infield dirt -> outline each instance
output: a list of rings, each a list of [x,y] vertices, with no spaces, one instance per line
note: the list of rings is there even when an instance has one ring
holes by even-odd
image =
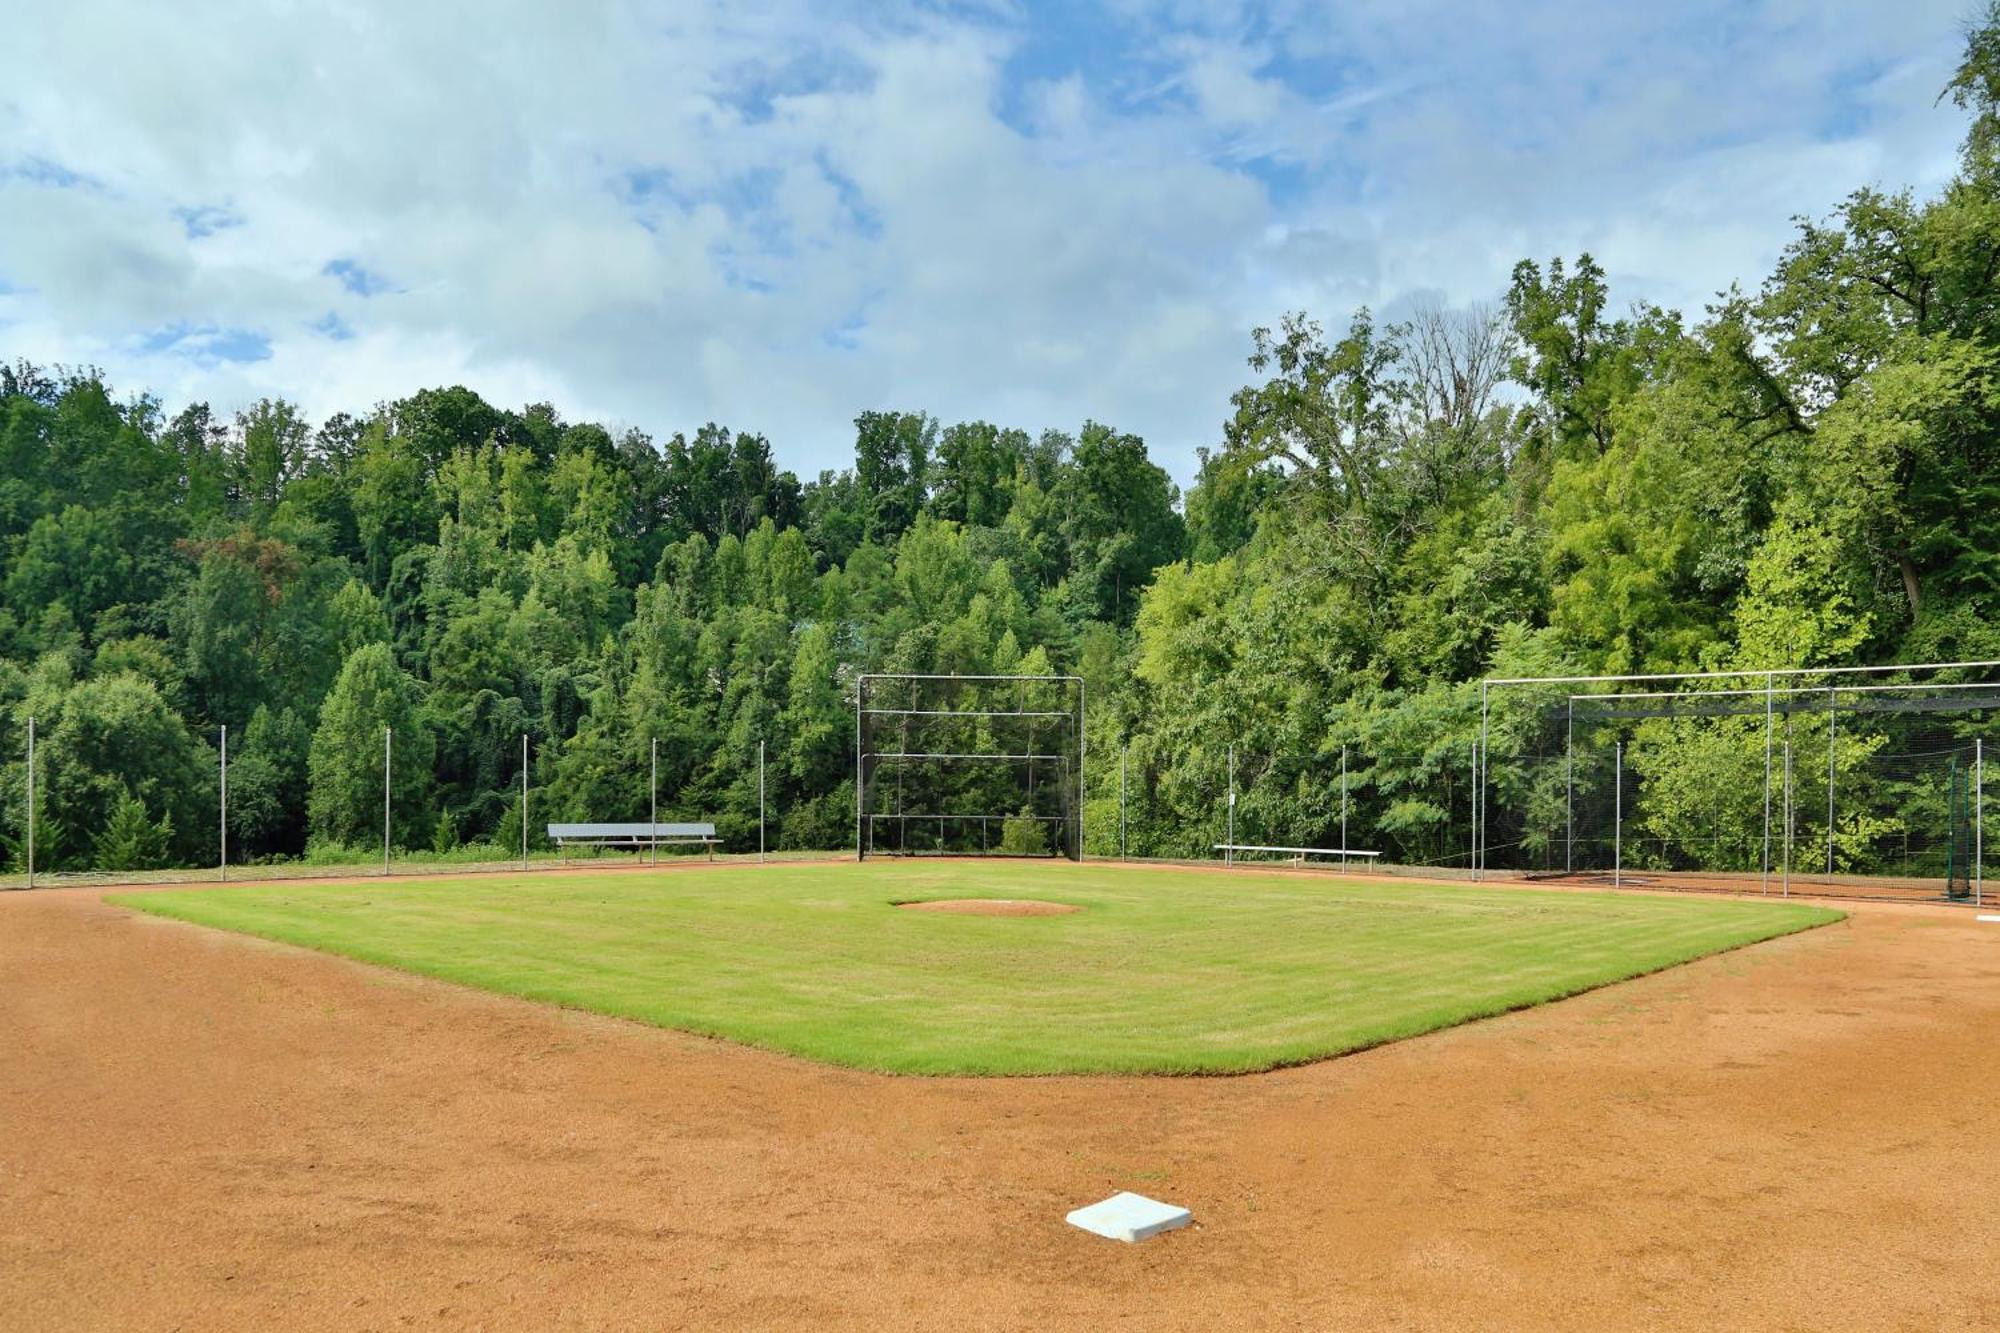
[[[92,889],[0,896],[0,1313],[16,1328],[1070,1327],[1124,1322],[1144,1328],[1988,1328],[2000,1326],[2000,929],[1955,909],[1859,903],[1845,921],[1534,1009],[1311,1066],[1237,1078],[914,1079],[867,1075],[468,990],[124,911]],[[1130,1248],[1064,1226],[1063,1213],[1121,1188],[1192,1207],[1195,1227]]]

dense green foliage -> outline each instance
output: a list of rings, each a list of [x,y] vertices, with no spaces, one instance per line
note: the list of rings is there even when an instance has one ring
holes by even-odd
[[[754,840],[757,744],[767,743],[778,846],[835,846],[851,840],[851,681],[860,670],[1003,671],[1044,664],[1088,679],[1093,755],[1129,754],[1134,851],[1193,854],[1220,834],[1223,742],[1250,754],[1246,824],[1301,843],[1331,836],[1341,747],[1352,747],[1355,815],[1393,858],[1437,862],[1463,855],[1474,680],[1486,672],[1657,671],[2000,656],[2000,17],[1974,30],[1949,95],[1972,116],[1958,177],[1935,199],[1861,188],[1832,217],[1803,224],[1758,292],[1725,292],[1697,318],[1645,305],[1617,316],[1593,260],[1521,262],[1492,311],[1433,311],[1389,327],[1362,310],[1336,337],[1302,314],[1254,335],[1253,372],[1185,502],[1137,438],[1100,423],[1039,434],[911,412],[865,412],[855,420],[854,466],[800,483],[761,437],[711,424],[664,442],[564,420],[547,404],[506,411],[463,388],[435,389],[314,427],[286,402],[264,401],[225,421],[199,403],[169,417],[147,396],[120,400],[91,373],[0,368],[0,835],[19,860],[26,718],[47,736],[44,865],[203,859],[214,854],[214,746],[230,727],[235,848],[267,858],[374,836],[381,728],[396,727],[395,838],[408,847],[519,840],[520,736],[529,735],[539,817],[643,817],[649,746],[659,743],[663,814],[713,818],[738,847]],[[1089,777],[1088,843],[1115,847],[1117,767],[1099,763]]]
[[[1046,865],[851,863],[633,873],[532,874],[445,884],[435,880],[148,893],[118,900],[138,910],[259,935],[497,991],[735,1040],[856,1067],[902,1073],[1238,1072],[1320,1058],[1536,1003],[1839,918],[1839,912],[1794,904],[1357,882],[1256,873],[1156,871],[1093,864],[1053,873]],[[1062,916],[997,918],[897,910],[891,900],[1028,895],[1083,908]]]

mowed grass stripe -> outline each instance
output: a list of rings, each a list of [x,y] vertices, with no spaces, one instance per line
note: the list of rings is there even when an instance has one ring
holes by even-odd
[[[389,880],[364,885],[246,886],[115,896],[134,909],[256,935],[490,990],[752,1044],[853,1067],[894,1073],[1237,1073],[1321,1058],[1543,1001],[1840,918],[1841,913],[1792,903],[1636,896],[1072,864],[871,862],[605,873],[547,873],[477,880]],[[891,902],[945,897],[1038,898],[1083,907],[1072,915],[998,918],[902,911]]]

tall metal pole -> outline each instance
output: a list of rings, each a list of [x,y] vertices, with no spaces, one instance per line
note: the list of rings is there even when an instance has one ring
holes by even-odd
[[[528,823],[529,748],[528,735],[524,732],[522,736],[521,791],[521,851],[522,867],[525,872],[528,868]]]
[[[1574,768],[1573,723],[1574,702],[1573,697],[1566,703],[1566,825],[1565,848],[1565,873],[1571,873],[1573,869],[1574,820],[1573,798],[1574,790]]]
[[[650,754],[649,859],[650,864],[657,865],[657,738],[650,740]]]
[[[1347,748],[1344,744],[1341,751],[1341,844],[1342,854],[1341,861],[1344,868],[1348,863],[1348,818],[1349,798]]]
[[[1480,768],[1480,740],[1475,736],[1471,752],[1471,772],[1469,794],[1471,806],[1469,821],[1471,828],[1468,856],[1468,868],[1473,877],[1477,879],[1477,862],[1479,839],[1477,824],[1478,818],[1478,802],[1477,791]]]
[[[1793,837],[1793,772],[1792,759],[1793,745],[1789,735],[1784,747],[1783,800],[1784,823],[1783,852],[1783,866],[1781,882],[1781,896],[1789,897],[1789,875]]]
[[[1760,891],[1768,895],[1768,883],[1771,864],[1771,788],[1774,716],[1773,712],[1772,679],[1767,676],[1766,688],[1767,726],[1765,755],[1763,816],[1764,822]]]
[[[1489,762],[1489,696],[1487,682],[1482,680],[1480,688],[1480,736],[1477,756],[1475,832],[1474,879],[1481,878],[1486,862],[1487,840],[1487,789]]]
[[[760,863],[765,860],[766,792],[766,742],[760,738],[759,745],[759,858]]]
[[[1078,696],[1078,752],[1079,764],[1077,790],[1077,824],[1076,833],[1077,861],[1080,865],[1085,859],[1085,826],[1087,737],[1086,718],[1086,688],[1082,678],[1077,678],[1076,685]]]
[[[1127,832],[1127,770],[1129,759],[1129,742],[1121,751],[1120,773],[1119,838],[1119,853],[1121,860],[1128,856]]]
[[[1837,720],[1834,690],[1829,686],[1828,695],[1827,814],[1826,861],[1826,874],[1831,878],[1835,868],[1835,823],[1836,758],[1835,741]]]
[[[1622,739],[1616,743],[1615,755],[1614,810],[1614,887],[1622,887]]]
[[[1233,818],[1236,801],[1236,792],[1234,782],[1234,746],[1230,745],[1227,751],[1227,785],[1225,857],[1225,865],[1233,865],[1234,836],[1233,831]]]
[[[36,819],[35,796],[35,762],[36,718],[29,717],[27,727],[27,822],[26,849],[27,888],[33,889],[35,881],[35,829]]]
[[[220,806],[219,831],[219,879],[226,883],[227,873],[227,798],[228,794],[227,779],[228,762],[227,739],[227,727],[224,723],[220,728],[219,800]]]
[[[1974,796],[1974,839],[1973,878],[1975,906],[1983,906],[1983,738],[1975,738]]]
[[[865,685],[866,675],[857,676],[855,725],[855,809],[857,861],[865,859],[865,843],[863,833],[863,777],[864,763],[862,751],[862,719],[865,706]]]
[[[393,729],[385,726],[384,756],[383,819],[383,872],[386,877],[390,870],[391,828],[391,750]]]

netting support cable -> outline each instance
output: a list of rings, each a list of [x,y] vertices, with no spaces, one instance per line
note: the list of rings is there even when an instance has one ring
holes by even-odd
[[[1582,675],[1537,677],[1488,678],[1481,685],[1531,685],[1629,683],[1715,679],[1774,678],[1778,676],[1814,675],[1819,676],[2000,668],[2000,660],[1985,661],[1914,663],[1840,667],[1814,667],[1611,675]]]

